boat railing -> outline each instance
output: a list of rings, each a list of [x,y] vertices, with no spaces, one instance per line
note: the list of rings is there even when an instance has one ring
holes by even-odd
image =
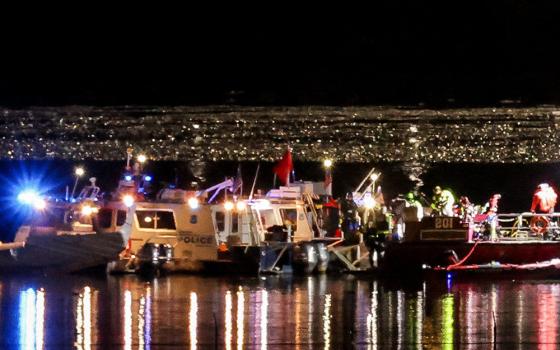
[[[505,213],[497,214],[497,221],[499,225],[499,230],[502,236],[514,238],[524,238],[530,235],[540,238],[551,238],[556,239],[557,236],[560,236],[560,228],[558,225],[556,218],[560,217],[560,213],[552,213],[548,214],[540,213],[522,212],[524,213]]]

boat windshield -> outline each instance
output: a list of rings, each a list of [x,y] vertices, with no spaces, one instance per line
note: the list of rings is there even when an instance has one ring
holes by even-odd
[[[297,209],[280,209],[280,214],[282,218],[282,221],[285,226],[291,225],[292,230],[297,230]]]
[[[173,212],[169,211],[161,211],[147,210],[145,211],[136,211],[136,215],[138,224],[140,228],[145,229],[161,229],[174,230],[176,229],[175,220]]]

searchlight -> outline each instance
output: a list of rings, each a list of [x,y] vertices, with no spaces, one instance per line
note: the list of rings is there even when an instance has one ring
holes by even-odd
[[[187,200],[188,204],[191,209],[197,209],[199,206],[199,202],[197,198],[196,197],[192,197]]]
[[[85,216],[87,216],[91,215],[94,211],[94,210],[91,206],[87,205],[83,205],[81,209],[81,214]]]
[[[246,203],[243,201],[239,201],[236,203],[236,207],[238,211],[242,211],[246,209]]]
[[[230,201],[226,201],[224,204],[224,207],[226,211],[230,211],[234,208],[234,204]]]
[[[126,207],[131,207],[134,203],[134,197],[131,195],[127,195],[123,196],[122,200]]]

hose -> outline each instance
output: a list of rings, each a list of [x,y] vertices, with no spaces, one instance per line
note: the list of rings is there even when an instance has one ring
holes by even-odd
[[[458,262],[454,264],[447,266],[446,270],[448,270],[448,271],[463,264],[472,254],[480,241],[481,240],[477,240],[467,255],[462,259]]]

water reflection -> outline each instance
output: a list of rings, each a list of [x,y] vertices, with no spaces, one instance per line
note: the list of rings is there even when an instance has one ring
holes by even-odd
[[[503,348],[556,348],[559,341],[560,284],[555,281],[454,281],[449,287],[446,279],[403,284],[399,282],[345,276],[292,278],[270,277],[245,279],[172,276],[146,282],[134,276],[112,277],[95,280],[70,276],[62,280],[44,278],[32,279],[18,277],[0,279],[0,348],[40,349],[70,347],[81,349],[112,347],[131,349],[147,349],[158,347],[202,349],[215,347],[229,349],[290,347],[303,349],[353,347],[371,349],[463,348],[468,349],[490,348],[496,345]]]
[[[244,312],[245,300],[243,291],[242,291],[241,286],[237,294],[237,349],[239,350],[243,349],[244,337]]]
[[[43,349],[44,343],[44,328],[45,306],[45,291],[41,289],[37,291],[31,288],[20,292],[19,323],[19,332],[20,340],[19,344],[21,349]]]
[[[92,293],[90,287],[87,285],[79,295],[76,310],[76,340],[75,345],[77,349],[83,350],[87,350],[91,349],[92,341],[92,324],[91,320],[92,306]]]
[[[259,341],[261,345],[262,350],[267,350],[268,332],[268,292],[265,290],[261,290],[260,293],[261,298],[260,311],[260,337]]]
[[[226,349],[229,350],[231,349],[232,337],[232,296],[230,291],[227,291],[225,297],[225,341]]]
[[[190,340],[190,349],[195,350],[197,347],[197,333],[198,319],[197,321],[198,313],[198,304],[197,295],[195,292],[191,292],[190,295],[189,318],[188,319]]]
[[[132,293],[128,290],[124,290],[124,299],[123,316],[124,320],[123,324],[124,332],[124,348],[128,350],[132,348]]]

